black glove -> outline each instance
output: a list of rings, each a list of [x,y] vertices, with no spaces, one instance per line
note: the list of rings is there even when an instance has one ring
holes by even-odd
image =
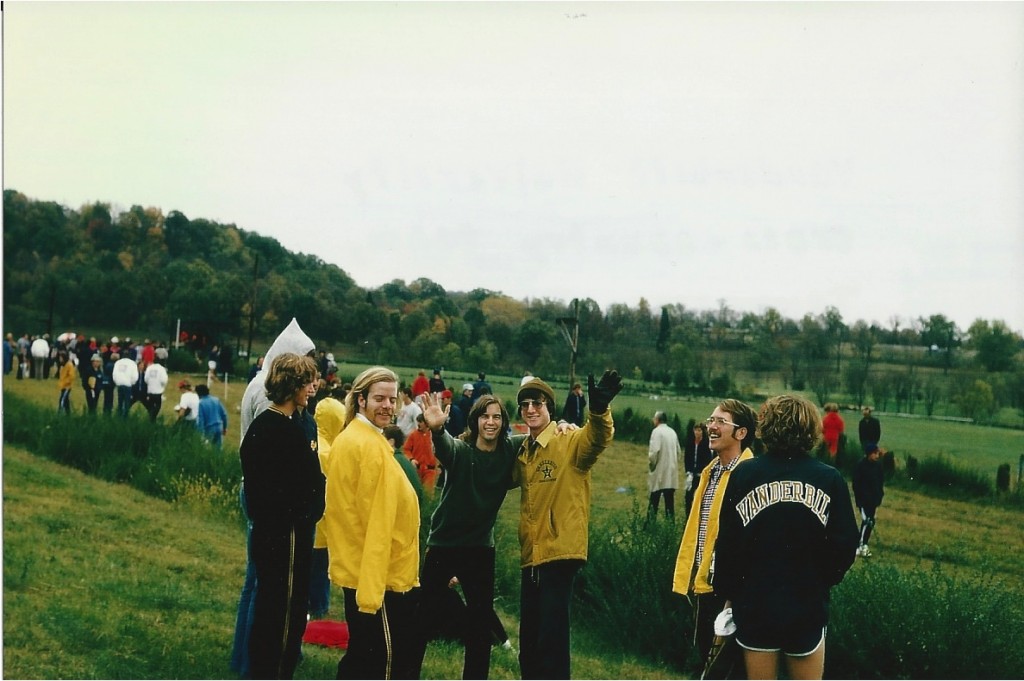
[[[616,370],[606,370],[597,384],[595,386],[593,374],[588,375],[588,395],[590,406],[590,411],[595,414],[601,414],[605,412],[613,398],[619,393],[622,388],[621,378]]]

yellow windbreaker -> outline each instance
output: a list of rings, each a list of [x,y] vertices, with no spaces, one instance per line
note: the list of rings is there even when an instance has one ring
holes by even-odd
[[[359,611],[370,614],[377,612],[382,605],[385,591],[406,592],[418,586],[420,510],[416,493],[381,432],[361,415],[357,415],[334,441],[328,462],[326,501],[323,528],[326,535],[330,558],[329,575],[332,582],[341,587],[355,589]]]
[[[697,545],[701,502],[708,484],[712,468],[720,460],[716,457],[702,470],[699,483],[693,497],[693,505],[689,512],[677,558],[672,587],[673,592],[685,595],[690,594],[690,579],[693,569]],[[711,575],[718,532],[721,507],[732,470],[725,470],[722,475],[715,492],[707,523],[705,544],[701,562],[694,577],[692,593],[699,594],[712,593]],[[747,447],[738,458],[740,463],[753,457],[752,451]]]

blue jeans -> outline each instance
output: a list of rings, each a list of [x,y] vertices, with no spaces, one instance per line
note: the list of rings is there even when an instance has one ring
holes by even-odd
[[[222,447],[223,433],[223,427],[219,425],[214,428],[209,428],[202,433],[206,439],[216,448],[221,449]],[[244,500],[243,503],[243,514],[245,510],[244,507]],[[251,522],[250,524],[250,530],[251,528]]]
[[[328,550],[324,548],[314,548],[312,554],[311,575],[308,610],[311,617],[317,619],[326,617],[330,606],[331,584],[328,575],[329,561]]]
[[[127,418],[132,404],[132,390],[131,386],[116,386],[118,402],[117,407],[118,415]]]
[[[257,585],[255,564],[252,559],[252,523],[248,520],[243,479],[240,489],[240,501],[243,514],[247,520],[246,544],[247,552],[247,559],[245,579],[240,595],[230,665],[231,670],[239,674],[243,678],[249,678],[250,664],[249,660],[248,645],[253,622],[255,597]]]

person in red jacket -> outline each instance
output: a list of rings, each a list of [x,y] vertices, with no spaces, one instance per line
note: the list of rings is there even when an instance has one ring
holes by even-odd
[[[837,403],[831,402],[824,405],[825,414],[822,420],[823,438],[827,445],[831,460],[834,464],[837,456],[839,439],[845,428],[844,421],[838,412],[839,408]]]
[[[430,384],[429,380],[426,376],[425,372],[421,370],[411,385],[412,395],[414,399],[430,390],[429,385]]]
[[[420,479],[427,494],[433,497],[438,471],[438,462],[434,451],[431,433],[421,412],[417,417],[417,429],[409,434],[403,447],[404,452],[411,461],[416,465]]]

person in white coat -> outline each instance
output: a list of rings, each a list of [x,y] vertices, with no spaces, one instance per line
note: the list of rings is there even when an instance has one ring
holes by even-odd
[[[657,514],[660,498],[664,496],[666,517],[670,520],[674,520],[674,494],[679,485],[679,460],[680,446],[677,434],[667,423],[667,417],[663,411],[656,411],[652,420],[654,425],[651,435],[648,454],[649,462],[648,487],[650,495],[649,499],[648,518],[653,519]]]
[[[156,421],[162,405],[163,395],[168,382],[168,375],[164,366],[159,362],[154,362],[145,369],[144,376],[144,380],[146,384],[147,392],[145,405],[152,422]]]
[[[118,356],[113,366],[112,373],[113,382],[116,387],[118,401],[117,408],[117,414],[127,419],[132,403],[132,390],[139,379],[139,371],[135,360],[129,357],[121,357],[116,353],[111,357]]]

